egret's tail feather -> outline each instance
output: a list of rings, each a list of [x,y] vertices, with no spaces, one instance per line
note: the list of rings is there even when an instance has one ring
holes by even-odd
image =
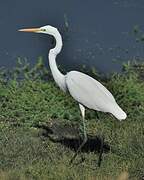
[[[118,106],[114,108],[112,113],[117,119],[121,121],[122,120],[126,119],[127,118],[127,114]]]

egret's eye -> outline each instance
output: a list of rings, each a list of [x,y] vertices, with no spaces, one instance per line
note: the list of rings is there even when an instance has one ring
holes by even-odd
[[[46,29],[43,29],[43,31],[46,31]]]

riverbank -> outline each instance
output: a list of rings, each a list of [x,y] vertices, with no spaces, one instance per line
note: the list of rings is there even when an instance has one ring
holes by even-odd
[[[125,64],[123,74],[113,74],[106,78],[102,78],[97,74],[95,70],[91,71],[92,76],[98,79],[112,92],[118,103],[127,113],[128,117],[125,121],[120,122],[108,114],[98,113],[88,110],[86,114],[86,122],[87,132],[89,136],[89,144],[83,148],[82,152],[80,153],[72,166],[69,165],[69,161],[74,154],[81,136],[81,118],[77,103],[67,94],[60,91],[53,81],[51,75],[45,68],[41,60],[32,69],[27,65],[23,66],[20,62],[16,69],[12,73],[5,70],[1,70],[0,81],[0,173],[1,179],[51,179],[115,179],[122,172],[128,172],[130,179],[142,179],[144,176],[144,118],[144,83],[143,79],[144,69],[137,65]],[[106,143],[100,168],[98,164],[100,140],[103,135]]]

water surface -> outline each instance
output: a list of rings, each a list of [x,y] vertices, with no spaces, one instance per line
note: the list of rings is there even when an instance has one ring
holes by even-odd
[[[15,0],[11,1],[7,0],[1,0],[0,5],[0,66],[5,66],[10,68],[15,65],[17,57],[25,57],[33,64],[35,63],[38,56],[43,56],[44,60],[47,64],[47,55],[48,51],[52,46],[50,38],[45,35],[17,32],[17,29],[25,27],[37,27],[49,24],[58,28],[63,36],[64,46],[61,54],[58,56],[57,61],[61,66],[70,70],[78,67],[84,64],[90,67],[94,67],[103,72],[120,71],[122,63],[130,59],[140,58],[144,58],[144,42],[141,41],[137,42],[137,36],[132,31],[137,24],[142,32],[144,30],[144,0],[95,0],[87,1],[80,0],[74,1],[60,0],[62,1],[54,0],[45,0],[41,1],[31,0]],[[68,23],[68,32],[65,31],[65,24],[67,25],[66,20]]]

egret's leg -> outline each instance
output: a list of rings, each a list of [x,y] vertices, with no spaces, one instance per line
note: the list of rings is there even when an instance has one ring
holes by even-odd
[[[84,132],[83,136],[84,135],[82,144],[81,144],[76,152],[72,158],[70,162],[71,163],[72,163],[80,151],[87,141],[87,136],[85,122],[85,107],[83,105],[79,104],[79,105],[81,112],[82,116],[83,128],[83,134]]]
[[[102,166],[101,165],[102,157],[104,144],[104,137],[102,135],[101,141],[100,152],[98,162],[98,167]]]

